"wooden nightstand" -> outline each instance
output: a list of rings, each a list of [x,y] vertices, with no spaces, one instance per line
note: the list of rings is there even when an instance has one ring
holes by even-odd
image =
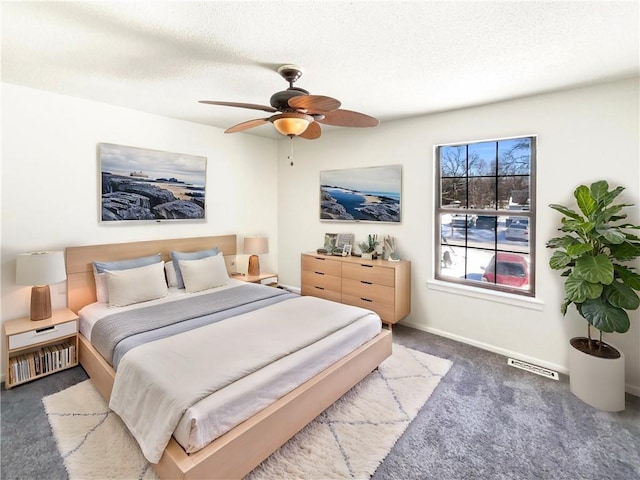
[[[67,308],[54,311],[51,318],[38,321],[32,321],[27,317],[3,322],[3,330],[5,338],[5,388],[9,389],[17,385],[78,365],[78,316]]]
[[[258,283],[262,284],[263,280],[272,279],[275,281],[271,282],[265,283],[265,285],[272,286],[277,286],[277,274],[273,273],[263,273],[259,275],[251,276],[242,274],[236,275],[232,275],[232,278],[236,279],[250,283]]]

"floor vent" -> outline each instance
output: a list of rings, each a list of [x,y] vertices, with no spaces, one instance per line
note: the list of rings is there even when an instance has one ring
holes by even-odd
[[[556,372],[542,367],[519,360],[508,358],[507,364],[511,366],[531,372],[542,376],[556,380],[559,380],[559,374]]]

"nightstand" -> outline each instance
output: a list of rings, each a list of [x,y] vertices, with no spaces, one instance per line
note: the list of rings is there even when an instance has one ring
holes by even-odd
[[[52,317],[43,320],[33,321],[28,317],[3,322],[3,330],[5,338],[5,388],[9,389],[17,385],[78,365],[78,316],[67,308],[53,311]]]
[[[262,280],[273,279],[275,280],[273,282],[265,283],[265,285],[272,286],[277,286],[277,274],[273,273],[264,273],[254,276],[245,275],[243,274],[239,275],[235,275],[231,278],[233,278],[244,281],[250,283],[256,283],[263,284]]]

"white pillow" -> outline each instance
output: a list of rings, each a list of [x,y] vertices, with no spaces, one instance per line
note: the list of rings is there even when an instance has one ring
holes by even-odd
[[[173,261],[169,261],[165,263],[165,271],[168,287],[173,288],[178,287],[178,281],[174,263]]]
[[[107,276],[106,272],[100,273],[96,273],[94,267],[94,276],[96,291],[97,302],[102,303],[109,303],[109,294],[107,280]]]
[[[180,260],[179,264],[185,286],[186,291],[190,293],[221,286],[226,285],[229,279],[223,255],[219,254],[217,255],[195,260]]]
[[[140,267],[159,262],[161,261],[161,256],[159,252],[158,254],[122,260],[105,262],[97,261],[92,261],[96,291],[96,295],[98,303],[109,303],[109,295],[107,282],[106,271],[122,270]]]
[[[114,307],[123,306],[146,301],[166,296],[168,292],[164,271],[164,262],[161,262],[141,267],[124,270],[120,270],[106,271],[109,294],[109,306]]]

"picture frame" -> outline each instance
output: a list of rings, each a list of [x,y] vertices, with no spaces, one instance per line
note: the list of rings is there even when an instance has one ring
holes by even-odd
[[[168,152],[101,142],[98,146],[99,188],[99,222],[107,224],[127,224],[137,222],[197,222],[206,220],[206,174],[207,158],[202,156]]]
[[[320,221],[355,222],[371,222],[400,223],[401,219],[402,165],[390,165],[387,166],[355,168],[351,169],[320,171]]]
[[[336,245],[337,248],[341,248],[348,244],[349,245],[353,245],[354,241],[354,234],[347,233],[337,234]]]
[[[325,233],[325,235],[323,249],[329,252],[330,253],[336,248],[337,244],[337,240],[338,234],[334,233]]]
[[[352,245],[350,244],[346,244],[343,246],[342,255],[343,257],[350,256],[352,252]]]

